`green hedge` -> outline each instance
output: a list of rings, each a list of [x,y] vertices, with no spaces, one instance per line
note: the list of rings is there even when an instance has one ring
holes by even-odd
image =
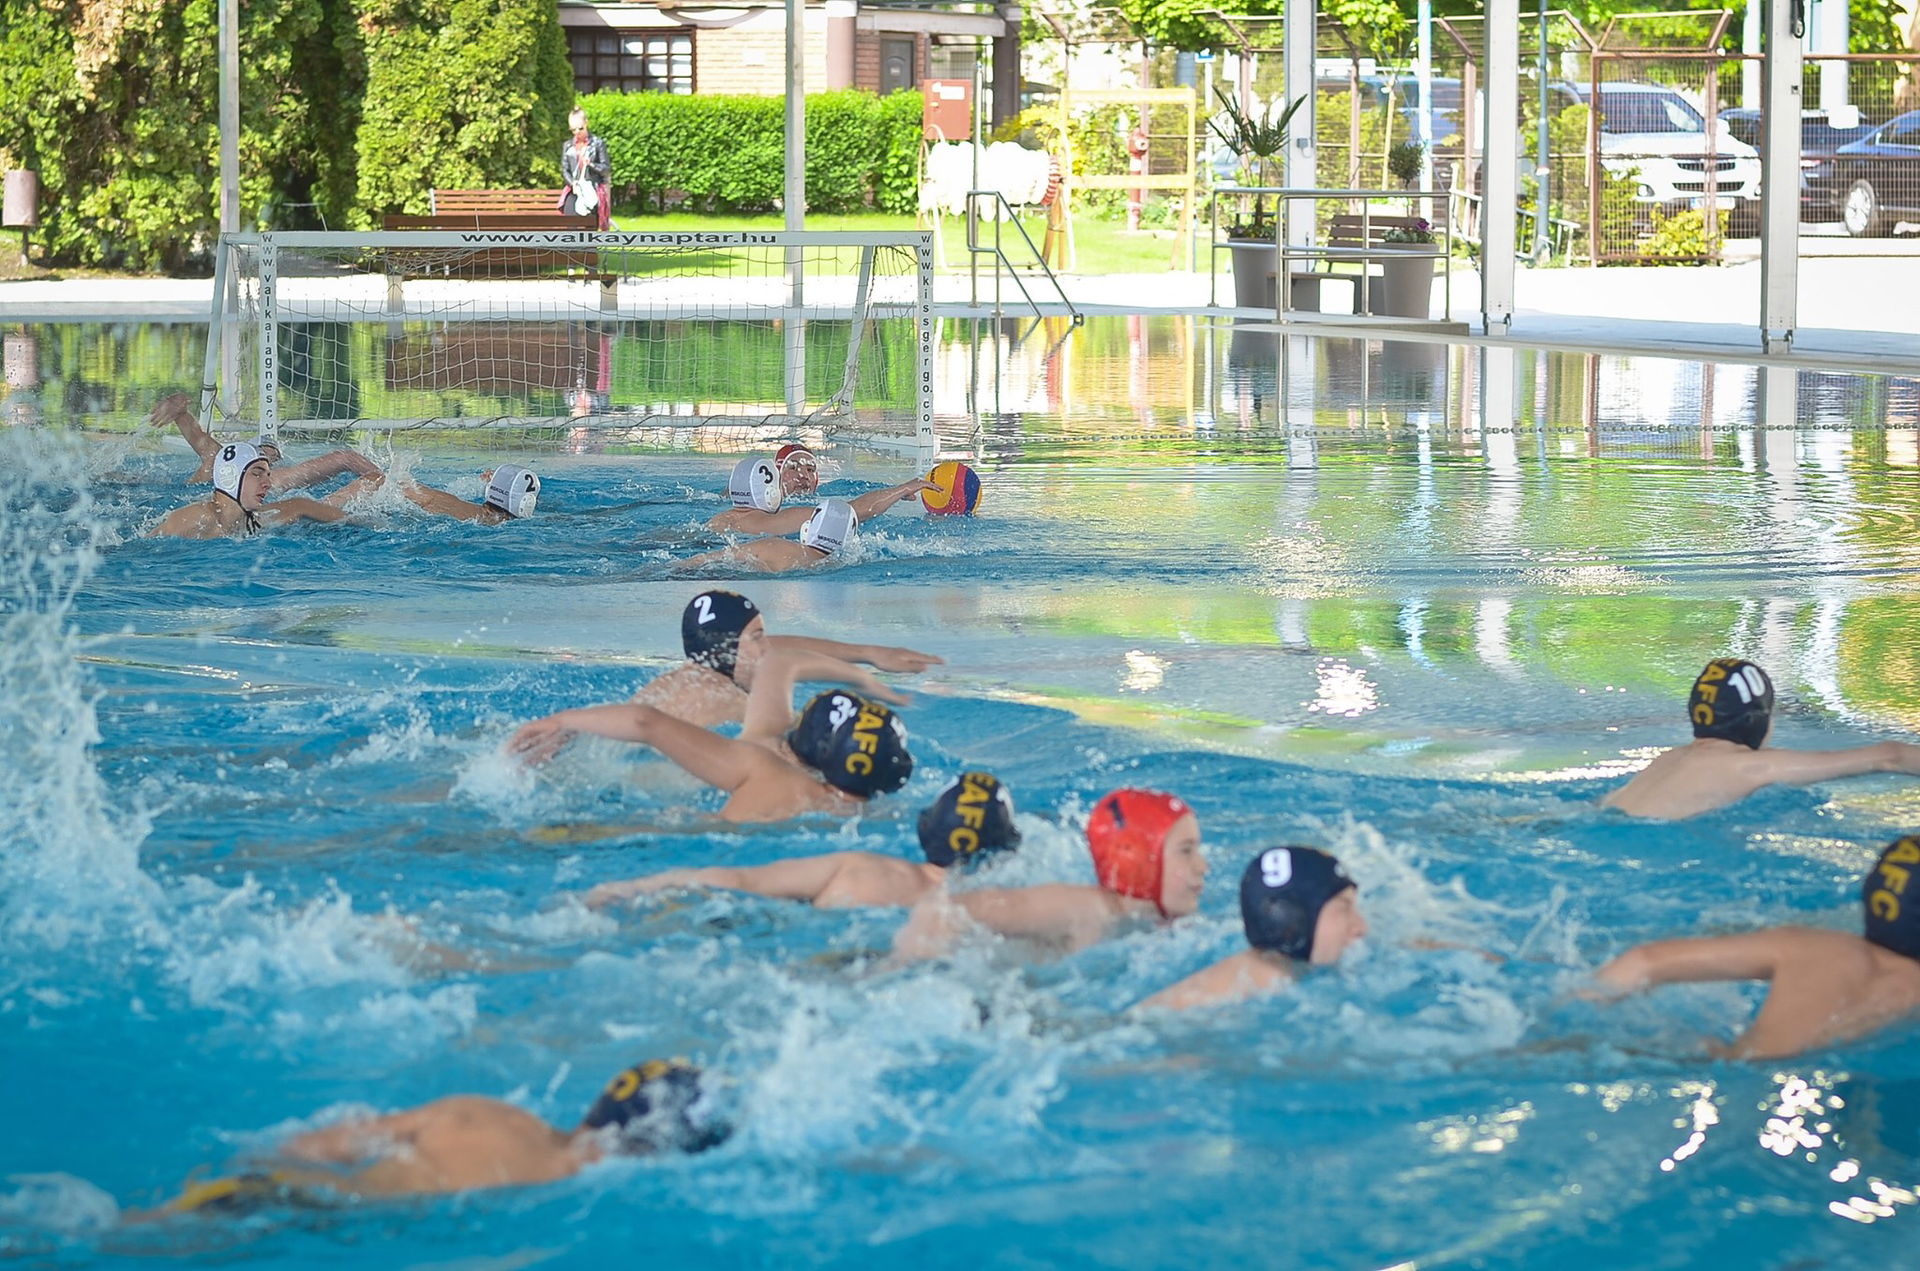
[[[607,141],[617,200],[637,199],[662,208],[670,190],[700,211],[755,212],[773,208],[784,190],[784,101],[777,97],[599,93],[583,100],[593,131]],[[922,106],[921,95],[908,91],[881,97],[858,89],[809,95],[806,105],[807,199],[810,210],[829,214],[871,208],[894,213],[912,213],[918,200],[915,185]]]

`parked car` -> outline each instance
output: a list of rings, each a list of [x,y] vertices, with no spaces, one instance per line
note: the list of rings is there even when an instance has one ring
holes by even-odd
[[[1841,191],[1831,188],[1832,170],[1830,161],[1841,147],[1862,139],[1874,131],[1875,124],[1858,120],[1857,109],[1837,120],[1824,109],[1803,110],[1801,132],[1800,220],[1821,223],[1837,219]],[[1726,121],[1735,137],[1759,150],[1763,133],[1764,113],[1756,108],[1732,108],[1721,112],[1719,118]]]
[[[1899,221],[1920,221],[1920,111],[1911,111],[1887,121],[1861,139],[1838,148],[1831,157],[1802,172],[1807,186],[1818,189],[1829,201],[1830,215],[1836,215],[1851,236],[1861,237],[1890,235]]]
[[[1599,85],[1600,164],[1612,174],[1634,173],[1636,202],[1685,206],[1701,204],[1708,187],[1707,125],[1704,116],[1681,93],[1664,85],[1635,82],[1605,82]],[[1724,124],[1715,137],[1712,182],[1717,201],[1741,221],[1757,213],[1762,169],[1755,147],[1738,139]],[[1550,87],[1561,106],[1588,103],[1592,86],[1561,82]]]

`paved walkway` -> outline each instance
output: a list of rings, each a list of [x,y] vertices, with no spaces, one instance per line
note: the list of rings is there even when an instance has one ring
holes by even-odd
[[[1758,344],[1760,268],[1757,260],[1714,268],[1521,269],[1516,279],[1516,317],[1509,333],[1480,334],[1477,274],[1465,269],[1452,274],[1453,318],[1471,324],[1473,341],[1835,367],[1850,370],[1920,373],[1920,256],[1874,257],[1846,256],[1802,260],[1799,283],[1801,324],[1787,358],[1767,358]],[[209,279],[83,279],[0,282],[0,322],[116,321],[200,321],[208,310],[212,287]],[[1170,273],[1149,275],[1085,275],[1065,278],[1062,284],[1077,306],[1089,313],[1229,313],[1257,319],[1261,312],[1209,309],[1209,279],[1205,274]],[[989,304],[994,291],[988,274],[975,285],[965,274],[939,278],[935,295],[941,308],[970,313],[973,294]],[[1001,299],[1010,310],[1021,307],[1019,289],[1003,279]],[[1049,311],[1045,280],[1028,277],[1029,290]],[[1351,331],[1354,322],[1328,319],[1328,328]],[[1430,330],[1414,338],[1461,338]]]

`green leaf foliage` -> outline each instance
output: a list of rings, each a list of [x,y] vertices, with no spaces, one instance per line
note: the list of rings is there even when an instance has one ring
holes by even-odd
[[[777,97],[599,93],[583,100],[594,131],[607,142],[617,196],[662,208],[676,200],[702,212],[758,212],[774,208],[784,192],[784,101]],[[809,210],[828,214],[873,208],[907,214],[915,209],[922,101],[919,93],[901,92],[883,98],[859,89],[809,95],[806,105],[806,191]]]
[[[424,210],[430,186],[558,184],[558,157],[573,93],[563,37],[552,0],[245,0],[240,5],[241,225],[372,225],[384,211]],[[0,0],[0,164],[38,171],[42,189],[42,226],[35,239],[53,262],[178,271],[205,266],[218,229],[218,0]]]
[[[385,212],[426,213],[432,188],[560,187],[560,152],[568,134],[566,118],[573,105],[572,73],[552,0],[355,0],[354,9],[365,55],[366,81],[362,118],[356,141],[357,179],[353,223],[371,228]]]

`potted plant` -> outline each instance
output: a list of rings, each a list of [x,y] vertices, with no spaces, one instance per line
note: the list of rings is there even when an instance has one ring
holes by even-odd
[[[1404,189],[1413,189],[1420,178],[1425,150],[1425,144],[1411,139],[1395,143],[1389,147],[1386,156],[1386,168],[1390,177]]]
[[[1381,233],[1381,242],[1388,250],[1381,258],[1382,275],[1379,287],[1373,298],[1375,312],[1385,315],[1424,318],[1429,317],[1435,262],[1439,253],[1434,249],[1435,237],[1431,224],[1423,218],[1409,217],[1402,223],[1391,226]]]
[[[1304,95],[1283,106],[1277,98],[1256,115],[1245,112],[1227,93],[1215,87],[1224,114],[1209,119],[1208,126],[1228,149],[1241,159],[1243,174],[1256,186],[1271,184],[1278,174],[1274,171],[1275,161],[1287,145],[1292,118],[1309,100]],[[1225,229],[1232,252],[1236,307],[1272,308],[1275,304],[1276,251],[1274,221],[1268,217],[1264,195],[1255,194],[1252,218],[1236,217]]]

